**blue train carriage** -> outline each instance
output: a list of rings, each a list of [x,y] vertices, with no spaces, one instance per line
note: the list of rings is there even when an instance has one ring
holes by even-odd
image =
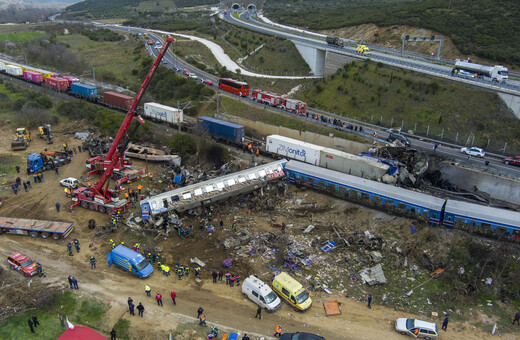
[[[97,101],[98,95],[97,89],[96,87],[80,83],[72,83],[70,88],[70,92],[77,97],[85,98],[86,99],[90,101]]]
[[[315,188],[345,199],[394,212],[425,220],[432,225],[439,225],[441,221],[442,211],[446,200],[409,190],[349,175],[339,172],[326,169],[309,164],[292,160],[286,163],[285,168],[287,178],[291,183],[304,185]]]
[[[491,235],[501,235],[508,234],[515,239],[520,240],[520,213],[513,211],[454,200],[448,200],[444,212],[443,219],[443,223],[446,227],[466,230],[470,232],[476,232]]]

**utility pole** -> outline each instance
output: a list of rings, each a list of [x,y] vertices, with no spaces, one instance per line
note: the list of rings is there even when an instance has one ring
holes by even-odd
[[[181,132],[181,122],[179,119],[178,127],[178,131]],[[180,102],[178,99],[177,103],[177,107],[179,111],[180,114]]]

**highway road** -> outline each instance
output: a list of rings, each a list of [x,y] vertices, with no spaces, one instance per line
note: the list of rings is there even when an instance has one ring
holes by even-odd
[[[432,139],[408,134],[403,132],[411,141],[411,148],[428,153],[433,153],[433,146],[436,142],[439,146],[436,151],[437,155],[458,163],[509,176],[516,178],[520,178],[520,167],[503,164],[503,156],[499,155],[488,155],[483,159],[467,156],[460,153],[460,148],[463,146],[450,144]],[[385,142],[389,134],[386,128],[352,119],[348,119],[342,116],[314,108],[308,108],[309,116],[301,116],[292,114],[280,109],[270,107],[269,109],[284,114],[294,116],[294,118],[330,127],[380,142]],[[168,51],[163,59],[163,65],[171,69],[175,69],[179,75],[184,76],[182,70],[187,69],[191,73],[197,76],[197,80],[210,79],[213,83],[212,88],[217,89],[218,77],[212,75],[200,70],[178,58],[172,53]],[[115,29],[137,34],[147,32],[154,41],[165,41],[160,35],[143,28],[139,28],[109,25],[103,25]],[[346,127],[334,125],[328,122],[328,118],[332,121],[334,118],[356,127],[363,126],[363,132],[352,130]],[[155,57],[160,49],[154,45],[147,45],[143,38],[143,42],[152,57]],[[236,99],[246,101],[254,105],[259,105],[266,106],[248,98],[235,97]],[[326,121],[314,119],[312,115],[315,115],[327,117]],[[487,166],[485,163],[486,160],[490,162]],[[377,137],[373,135],[376,132]]]
[[[230,10],[226,14],[221,14],[222,19],[231,24],[266,34],[283,38],[324,50],[328,50],[362,59],[368,59],[388,65],[397,67],[471,85],[491,90],[520,96],[520,84],[516,81],[510,81],[507,83],[499,83],[477,78],[463,78],[451,76],[454,61],[449,65],[439,60],[429,58],[408,52],[403,55],[397,50],[375,45],[369,45],[372,50],[370,55],[355,53],[357,42],[351,40],[343,39],[348,45],[342,47],[330,45],[325,42],[324,38],[317,38],[318,34],[313,32],[297,31],[292,28],[286,28],[282,26],[277,26],[266,24],[250,18],[251,12],[247,11],[242,13],[240,19],[235,18]]]

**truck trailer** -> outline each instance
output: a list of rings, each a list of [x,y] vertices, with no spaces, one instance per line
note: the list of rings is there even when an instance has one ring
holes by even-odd
[[[474,78],[489,79],[492,81],[505,83],[508,78],[508,69],[501,65],[489,66],[471,63],[467,60],[460,61],[462,60],[457,59],[455,65],[454,69],[452,71],[452,76],[458,76]]]
[[[237,124],[213,118],[204,116],[197,118],[197,123],[199,130],[205,132],[218,139],[228,140],[233,142],[240,143],[245,136],[245,130],[244,126]]]
[[[178,124],[183,122],[183,110],[160,104],[151,102],[144,104],[144,116],[151,119],[151,120],[155,120],[165,122],[172,124]]]
[[[62,222],[27,219],[0,217],[0,234],[7,234],[28,235],[34,238],[39,236],[45,239],[51,237],[56,240],[62,238],[66,238],[73,230],[72,222]]]

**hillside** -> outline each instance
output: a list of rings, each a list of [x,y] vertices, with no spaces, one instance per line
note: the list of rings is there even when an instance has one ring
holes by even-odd
[[[147,0],[113,0],[108,2],[103,0],[86,0],[67,7],[62,16],[67,17],[83,18],[94,19],[123,18],[129,18],[135,15],[138,17],[144,13],[162,13],[180,8],[190,7],[204,5],[219,3],[217,0],[159,0],[155,1]]]
[[[512,27],[520,27],[520,2],[513,0],[428,0],[411,2],[406,0],[354,0],[346,2],[333,0],[297,1],[291,0],[267,0],[264,9],[266,15],[275,21],[307,28],[314,30],[326,30],[371,23],[380,26],[405,25],[431,29],[451,38],[456,46],[464,55],[477,56],[508,65],[512,67],[520,65],[520,37]]]

